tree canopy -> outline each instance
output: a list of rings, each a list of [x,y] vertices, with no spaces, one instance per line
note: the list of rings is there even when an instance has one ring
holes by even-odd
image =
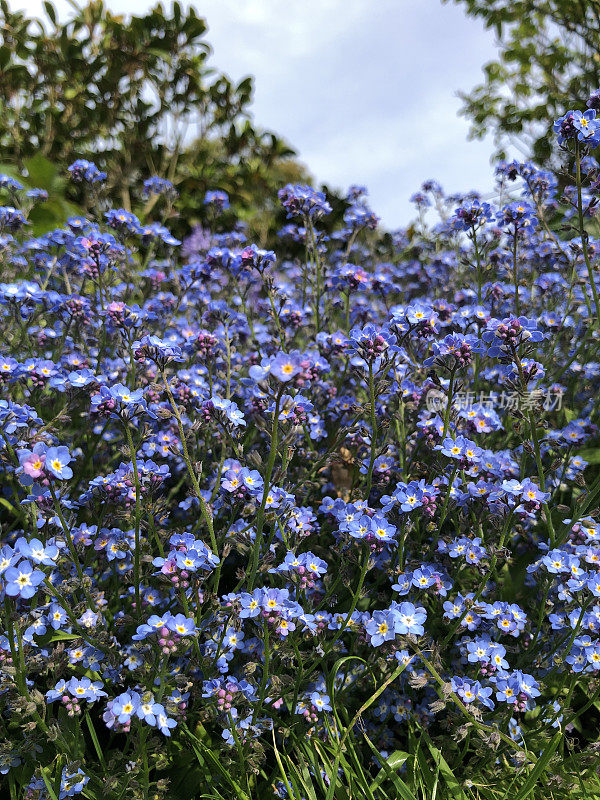
[[[293,158],[295,151],[275,133],[261,129],[250,118],[254,79],[245,77],[237,83],[211,64],[206,22],[192,7],[185,9],[176,1],[168,12],[159,4],[143,15],[124,16],[111,13],[101,0],[93,0],[62,22],[50,2],[44,2],[45,18],[39,21],[20,11],[11,11],[6,0],[0,0],[0,148],[3,159],[26,173],[30,158],[63,164],[78,158],[92,159],[108,176],[108,187],[117,203],[130,209],[129,186],[154,173],[172,179],[183,198],[182,213],[189,219],[202,216],[202,201],[206,189],[219,188],[228,192],[234,203],[257,214],[281,183],[307,177],[305,172]]]
[[[479,138],[493,131],[501,154],[508,141],[541,164],[552,160],[554,144],[548,133],[549,124],[567,110],[581,106],[581,100],[600,87],[600,2],[596,0],[453,0],[463,5],[469,15],[483,20],[486,27],[494,30],[498,39],[499,53],[497,58],[484,65],[484,78],[482,83],[471,90],[460,94],[464,104],[461,113],[472,121],[472,136]]]

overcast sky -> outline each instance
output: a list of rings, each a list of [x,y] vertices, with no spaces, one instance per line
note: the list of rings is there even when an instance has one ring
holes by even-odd
[[[481,79],[481,66],[496,54],[493,35],[477,21],[466,18],[460,5],[442,5],[440,0],[303,0],[302,4],[282,0],[204,0],[196,5],[197,12],[207,19],[215,66],[237,80],[250,73],[255,76],[254,120],[260,125],[271,129],[288,140],[316,179],[343,189],[354,183],[367,185],[372,206],[388,227],[403,225],[413,214],[408,198],[428,178],[436,178],[447,191],[487,190],[492,184],[489,160],[493,148],[491,141],[467,141],[468,122],[456,114],[461,106],[455,92],[469,89]],[[154,5],[146,0],[108,0],[107,5],[116,13],[138,13]],[[42,0],[13,0],[12,5],[40,15]],[[62,18],[68,13],[68,1],[55,2]]]

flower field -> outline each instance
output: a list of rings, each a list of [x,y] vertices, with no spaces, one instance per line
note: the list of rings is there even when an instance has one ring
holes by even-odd
[[[413,197],[418,217],[405,231],[382,232],[362,187],[352,186],[341,209],[309,185],[287,184],[276,199],[286,218],[270,250],[251,241],[241,220],[223,228],[232,213],[227,195],[216,188],[204,197],[212,224],[179,241],[168,229],[177,212],[177,192],[166,178],[150,177],[134,193],[134,211],[110,207],[102,191],[106,176],[91,161],[77,160],[63,170],[87,197],[84,213],[41,235],[28,219],[47,194],[0,175],[0,416],[2,629],[0,639],[0,770],[6,798],[210,798],[214,800],[487,799],[600,797],[597,730],[600,719],[600,279],[600,230],[595,216],[600,167],[590,152],[600,143],[597,94],[584,112],[570,111],[554,125],[564,164],[555,174],[524,161],[497,164],[495,196],[447,195],[431,180]]]

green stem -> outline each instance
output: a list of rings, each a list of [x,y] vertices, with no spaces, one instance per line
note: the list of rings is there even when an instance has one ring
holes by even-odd
[[[482,284],[481,261],[481,257],[479,249],[478,244],[475,225],[472,225],[472,231],[471,238],[473,242],[475,255],[476,259],[477,269],[478,297],[478,304],[481,305],[482,299]]]
[[[515,302],[516,316],[519,317],[520,315],[519,281],[518,274],[518,243],[517,226],[515,222],[515,228],[513,242],[513,275],[515,291]]]
[[[484,724],[475,719],[466,706],[453,690],[449,694],[455,704],[469,720],[476,729],[485,731],[496,735],[506,744],[512,749],[516,750],[521,753],[524,753],[523,749],[514,741],[497,727]],[[440,689],[444,688],[446,683],[434,667],[417,646],[413,645],[413,649],[419,657],[427,670],[439,685]]]
[[[141,562],[140,529],[141,501],[141,490],[139,478],[139,473],[137,464],[136,451],[129,426],[124,421],[124,426],[132,463],[136,496],[135,503],[135,539],[134,562],[134,587],[136,607],[136,616],[141,619],[140,567]]]
[[[372,433],[371,434],[371,450],[367,478],[367,484],[365,493],[367,502],[371,491],[373,473],[376,451],[378,430],[377,430],[376,407],[373,368],[372,363],[369,363],[369,375],[368,380],[370,407],[370,416]]]
[[[50,482],[49,487],[53,502],[54,507],[61,523],[71,558],[74,564],[84,594],[91,610],[93,610],[96,604],[92,598],[87,587],[87,582],[82,569],[74,543],[71,534],[70,529],[65,519],[52,483]]]
[[[262,533],[264,526],[265,509],[270,487],[271,479],[277,453],[278,442],[280,405],[283,389],[279,389],[275,404],[271,438],[271,445],[267,467],[264,478],[264,484],[263,493],[260,506],[257,514],[256,535],[250,561],[250,570],[248,587],[247,591],[250,592],[254,589],[254,582],[258,566],[259,557],[262,541]]]
[[[584,224],[582,193],[581,164],[581,158],[580,145],[578,140],[576,140],[576,177],[577,191],[579,228],[583,252],[595,306],[596,316],[596,323],[595,327],[599,330],[600,322],[600,302],[594,279],[593,271],[589,256],[588,245],[588,236]]]
[[[453,369],[450,375],[448,391],[447,396],[447,403],[444,416],[444,424],[442,436],[443,440],[446,436],[449,425],[450,413],[452,404],[454,384],[455,375],[455,371]]]
[[[208,529],[211,544],[214,554],[218,556],[218,549],[214,529],[212,514],[201,494],[200,486],[193,467],[186,442],[186,436],[182,419],[164,371],[162,371],[162,377],[166,392],[173,412],[177,422],[179,434],[181,442],[184,459],[195,493],[200,505],[201,512]]]

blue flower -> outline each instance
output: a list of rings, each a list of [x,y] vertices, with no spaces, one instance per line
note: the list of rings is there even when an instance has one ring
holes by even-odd
[[[178,614],[170,617],[167,621],[167,628],[180,636],[187,636],[194,635],[197,629],[194,620],[186,617],[182,614]]]
[[[172,729],[176,727],[177,723],[176,720],[168,717],[163,707],[162,707],[155,713],[156,719],[156,726],[163,735],[170,737]]]
[[[147,357],[156,362],[162,370],[169,362],[181,362],[185,361],[180,347],[169,342],[154,335],[146,335],[142,337],[143,338],[132,343],[132,350],[137,360],[144,362]]]
[[[47,703],[51,703],[63,697],[63,696],[67,690],[67,684],[65,680],[61,678],[56,684],[54,688],[47,691],[45,695]]]
[[[598,129],[600,125],[600,120],[596,120],[596,112],[593,108],[583,112],[577,110],[574,111],[571,118],[571,122],[573,126],[578,132],[578,138],[580,141],[595,140],[598,138]]]
[[[310,700],[312,704],[319,712],[324,711],[331,711],[330,699],[328,695],[326,694],[315,691],[310,696]]]
[[[395,617],[395,632],[404,635],[409,634],[419,636],[424,634],[424,629],[423,624],[427,618],[427,614],[424,608],[415,606],[409,602],[403,602],[399,604],[393,602],[392,606]]]
[[[45,466],[48,471],[58,479],[70,479],[73,475],[73,470],[67,465],[73,460],[68,448],[63,446],[49,448],[46,453]]]
[[[20,562],[16,567],[11,566],[6,569],[2,576],[4,583],[4,589],[7,595],[12,596],[17,596],[23,599],[30,599],[36,594],[38,585],[44,580],[45,576],[43,572],[35,569],[28,561],[25,560]]]
[[[23,212],[11,206],[4,206],[0,208],[0,230],[10,230],[15,231],[28,224]]]
[[[157,176],[152,176],[144,181],[143,186],[143,194],[147,197],[154,195],[165,195],[175,197],[177,193],[171,181],[165,178]]]
[[[157,722],[157,715],[165,713],[164,707],[160,704],[156,703],[153,695],[149,692],[148,692],[141,696],[140,702],[135,713],[138,718],[143,721],[152,726],[156,726]]]
[[[126,724],[130,722],[131,718],[135,715],[140,704],[140,695],[134,691],[122,693],[112,701],[112,713],[120,724]]]
[[[255,589],[252,594],[244,593],[240,595],[239,600],[241,607],[240,618],[250,618],[258,616],[261,612],[262,608],[263,591],[259,589]]]
[[[102,689],[103,685],[101,681],[91,681],[87,676],[80,679],[73,676],[66,685],[66,689],[76,698],[80,699],[84,699],[92,702],[101,697],[108,696]]]
[[[204,199],[204,204],[207,205],[212,206],[220,211],[226,210],[230,207],[229,198],[226,192],[219,190],[211,190],[206,192]]]
[[[64,800],[64,798],[71,797],[81,793],[90,779],[79,767],[75,771],[71,771],[71,767],[65,766],[62,771],[59,795],[59,800]]]
[[[138,218],[133,213],[121,208],[122,209],[112,209],[104,214],[107,223],[110,227],[132,234],[138,234],[141,230],[141,224]]]
[[[497,680],[496,685],[496,691],[495,695],[497,700],[501,702],[505,702],[509,704],[513,704],[517,702],[518,696],[520,689],[519,683],[516,678],[512,676],[506,679],[502,678]]]
[[[271,360],[269,367],[269,373],[280,381],[285,382],[290,380],[300,373],[302,369],[300,356],[296,354],[290,354],[280,353]]]
[[[371,645],[377,647],[387,641],[394,640],[396,633],[396,614],[391,610],[385,611],[375,611],[365,627],[366,632],[369,636]]]
[[[78,159],[71,164],[67,169],[70,174],[73,181],[78,182],[86,182],[91,184],[96,183],[103,182],[107,176],[105,172],[100,171],[94,163],[83,159]]]
[[[460,207],[455,210],[454,215],[450,218],[449,223],[452,229],[456,231],[474,231],[492,220],[492,216],[490,204],[486,202],[482,203],[477,199],[471,201],[465,200]]]
[[[330,205],[327,201],[324,193],[315,190],[309,186],[305,185],[299,185],[288,184],[278,191],[278,196],[283,206],[286,210],[288,219],[294,216],[304,216],[315,219],[323,215],[327,215],[331,213],[332,209]]]
[[[54,566],[58,553],[58,549],[56,545],[51,543],[43,544],[39,539],[35,538],[28,541],[21,537],[16,541],[16,549],[24,558],[29,559],[37,564],[43,564],[47,566]]]

